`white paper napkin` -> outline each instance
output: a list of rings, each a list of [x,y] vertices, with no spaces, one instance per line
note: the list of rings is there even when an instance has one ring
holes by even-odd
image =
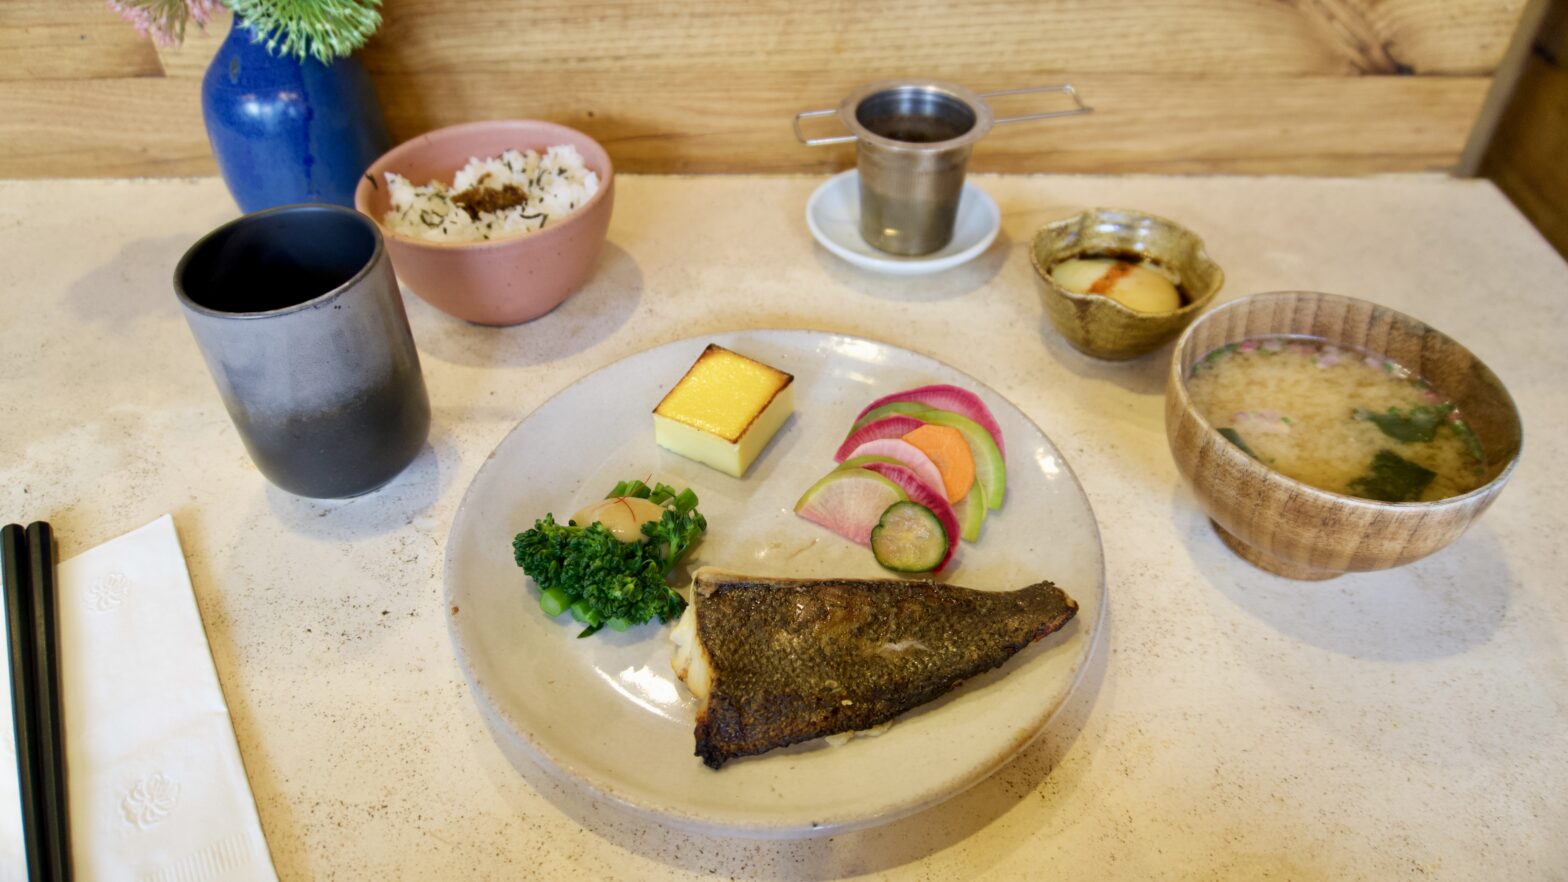
[[[233,882],[276,879],[202,625],[172,517],[168,516],[62,563],[57,574],[63,703],[73,858],[77,879],[140,882]],[[22,877],[19,807],[14,775],[0,773],[7,865]],[[4,744],[13,745],[9,718],[5,719]]]

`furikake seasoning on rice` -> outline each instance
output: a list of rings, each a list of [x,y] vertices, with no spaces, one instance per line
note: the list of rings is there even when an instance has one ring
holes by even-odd
[[[398,173],[386,173],[392,205],[384,220],[388,229],[401,235],[433,241],[474,242],[523,235],[546,227],[581,207],[599,190],[599,176],[587,168],[574,146],[549,147],[546,152],[507,150],[497,157],[473,158],[455,175],[450,186],[438,181],[416,186]]]

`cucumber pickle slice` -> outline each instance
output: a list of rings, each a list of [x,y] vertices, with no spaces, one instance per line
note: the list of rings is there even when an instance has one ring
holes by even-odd
[[[877,561],[886,568],[894,571],[916,573],[932,571],[943,562],[949,547],[949,537],[940,520],[929,508],[916,502],[900,501],[892,504],[884,511],[878,523],[871,531],[870,544]]]

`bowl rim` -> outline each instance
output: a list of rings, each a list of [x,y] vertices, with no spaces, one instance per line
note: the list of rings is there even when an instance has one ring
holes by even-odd
[[[1209,304],[1223,287],[1226,278],[1223,268],[1208,252],[1205,240],[1188,227],[1166,217],[1141,210],[1094,205],[1072,215],[1040,225],[1030,240],[1029,257],[1037,276],[1052,290],[1073,301],[1082,302],[1103,302],[1114,311],[1137,319],[1160,320],[1186,316],[1201,310]],[[1215,280],[1210,290],[1175,310],[1155,313],[1133,310],[1111,297],[1073,292],[1061,286],[1050,276],[1050,268],[1041,264],[1038,245],[1047,232],[1078,223],[1085,217],[1103,213],[1116,213],[1149,219],[1184,232],[1192,237],[1196,245],[1196,256],[1214,268]]]
[[[371,219],[389,243],[436,252],[489,250],[506,247],[522,241],[535,241],[546,236],[557,237],[559,230],[569,229],[587,215],[613,189],[614,167],[609,153],[597,139],[575,128],[547,120],[517,118],[513,119],[471,121],[443,127],[416,135],[394,146],[373,161],[361,175],[355,190],[355,209]],[[497,239],[472,242],[433,241],[405,235],[391,230],[368,210],[369,190],[378,186],[376,177],[391,169],[385,167],[429,144],[472,131],[503,131],[525,126],[531,128],[541,127],[575,134],[595,145],[604,158],[604,167],[599,188],[589,199],[552,227]]]
[[[1300,290],[1277,290],[1250,294],[1220,305],[1187,327],[1174,344],[1169,368],[1167,400],[1173,394],[1177,397],[1183,412],[1193,417],[1204,430],[1205,436],[1218,439],[1227,457],[1241,463],[1247,471],[1260,474],[1266,483],[1281,483],[1288,489],[1302,491],[1321,502],[1348,504],[1359,507],[1400,511],[1426,511],[1466,507],[1501,490],[1519,463],[1524,450],[1524,426],[1517,405],[1506,385],[1490,367],[1458,339],[1429,324],[1402,311],[1369,300],[1331,293]],[[1470,355],[1476,363],[1494,377],[1508,407],[1519,427],[1519,442],[1508,462],[1488,481],[1465,493],[1430,501],[1392,502],[1369,499],[1324,489],[1289,476],[1246,454],[1221,435],[1193,404],[1181,368],[1182,355],[1199,327],[1212,318],[1223,315],[1242,304],[1297,295],[1306,295],[1353,304],[1364,304],[1387,311],[1402,319],[1421,325],[1441,335]],[[1350,347],[1324,338],[1295,335],[1308,339],[1321,339],[1334,345]]]

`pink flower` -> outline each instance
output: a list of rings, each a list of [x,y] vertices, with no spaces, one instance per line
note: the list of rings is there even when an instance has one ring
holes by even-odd
[[[170,47],[179,45],[183,39],[187,19],[194,19],[198,26],[205,26],[220,6],[220,0],[106,0],[108,6],[132,24],[143,37],[151,37],[159,46]]]

